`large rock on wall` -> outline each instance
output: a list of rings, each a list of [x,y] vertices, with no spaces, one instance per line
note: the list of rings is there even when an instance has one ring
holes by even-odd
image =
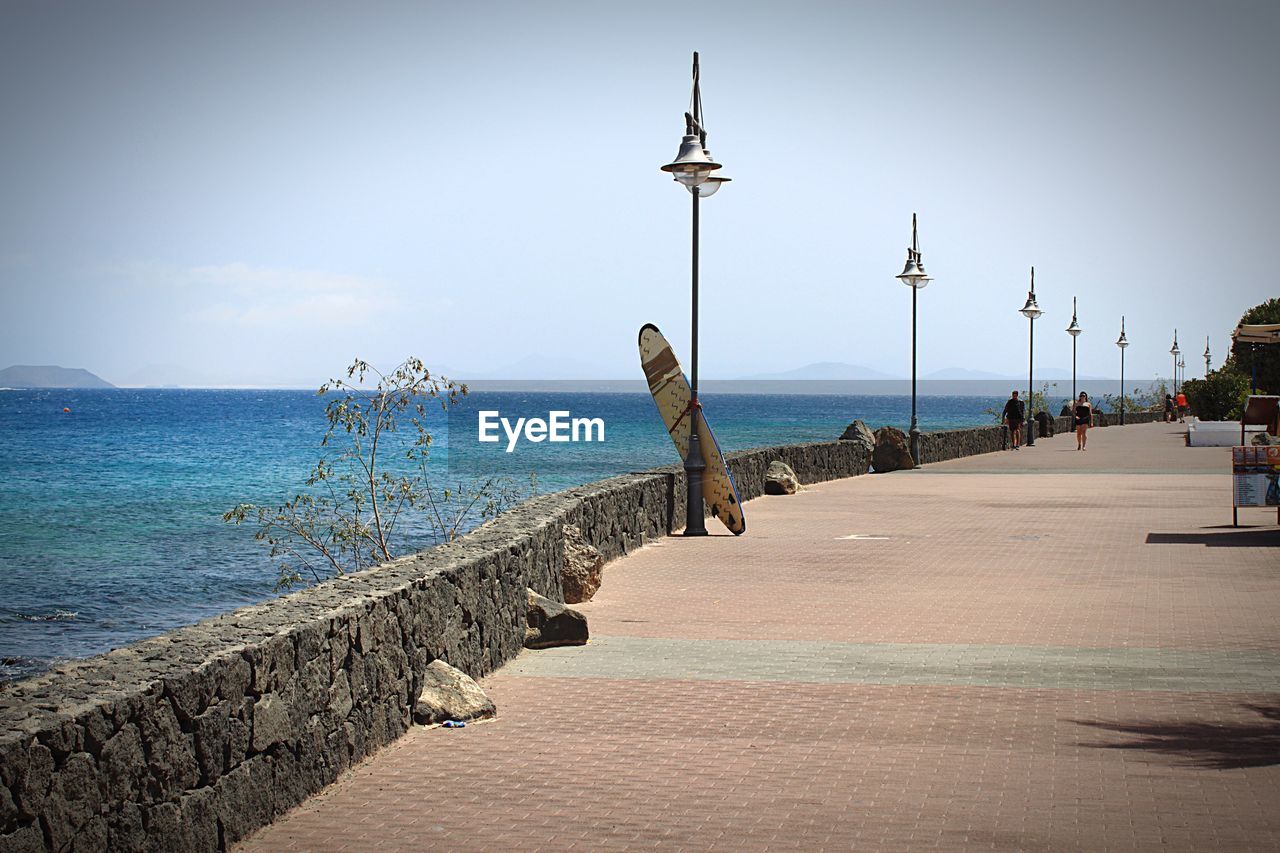
[[[841,435],[839,440],[856,442],[862,445],[868,453],[873,452],[876,443],[875,436],[871,429],[862,420],[854,420]]]
[[[564,564],[561,577],[565,603],[571,604],[589,601],[601,585],[604,562],[604,557],[598,550],[584,539],[581,530],[575,525],[564,525]]]
[[[588,622],[581,613],[557,602],[540,595],[532,590],[528,590],[527,625],[524,642],[525,648],[540,649],[563,646],[583,645],[589,640]]]
[[[794,471],[783,462],[775,460],[769,464],[765,479],[765,494],[780,495],[791,495],[799,491],[800,483]]]
[[[420,725],[436,725],[451,720],[466,722],[474,720],[491,718],[496,715],[496,706],[473,679],[443,661],[437,660],[428,665],[424,675],[423,684],[413,708],[413,721]]]
[[[905,434],[900,429],[885,426],[875,431],[876,446],[872,456],[872,465],[876,473],[881,473],[914,468],[914,463]]]

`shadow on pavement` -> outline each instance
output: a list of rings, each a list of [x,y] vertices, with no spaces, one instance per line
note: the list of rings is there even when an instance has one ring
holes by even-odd
[[[1111,723],[1099,721],[1072,720],[1077,724],[1133,736],[1130,740],[1117,743],[1093,742],[1076,744],[1085,747],[1130,750],[1145,750],[1178,759],[1185,765],[1210,769],[1233,769],[1268,766],[1280,764],[1280,706],[1241,705],[1259,714],[1266,720],[1255,723],[1166,722]]]
[[[1280,527],[1268,529],[1247,529],[1216,532],[1176,533],[1161,533],[1149,532],[1145,544],[1199,544],[1209,547],[1253,547],[1280,546]]]

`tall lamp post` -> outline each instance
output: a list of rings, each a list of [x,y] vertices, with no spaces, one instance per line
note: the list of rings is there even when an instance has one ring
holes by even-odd
[[[1120,377],[1120,426],[1125,424],[1124,359],[1125,349],[1129,345],[1125,333],[1124,318],[1122,314],[1122,329],[1119,337],[1116,342],[1121,354]]]
[[[1033,408],[1034,396],[1034,321],[1043,313],[1036,302],[1034,287],[1034,265],[1031,269],[1030,289],[1027,300],[1020,313],[1029,319],[1029,386],[1027,402],[1027,447],[1034,446],[1034,412]]]
[[[1205,363],[1205,376],[1207,380],[1210,370],[1211,363],[1210,342],[1209,336],[1206,336],[1206,347],[1203,356]]]
[[[684,466],[687,481],[686,524],[684,536],[705,536],[708,532],[705,525],[702,477],[705,467],[697,431],[700,408],[698,393],[699,226],[699,199],[713,194],[728,179],[711,176],[721,165],[713,161],[706,149],[706,131],[703,124],[700,90],[698,53],[694,52],[693,57],[691,109],[685,115],[685,132],[675,160],[660,167],[690,191],[692,198],[692,254],[691,371],[689,412],[690,416],[690,435]]]
[[[1071,399],[1073,407],[1076,399],[1076,339],[1081,334],[1082,330],[1078,323],[1076,308],[1076,297],[1073,297],[1073,313],[1070,325],[1067,327],[1066,331],[1072,338],[1072,390]]]
[[[913,212],[912,233],[912,244],[907,250],[907,259],[903,271],[896,277],[905,284],[912,288],[912,368],[911,419],[909,433],[910,452],[915,466],[920,466],[920,433],[917,420],[916,365],[917,347],[917,295],[919,290],[927,286],[932,279],[924,271],[920,252],[918,246],[917,219]]]
[[[1170,352],[1173,358],[1173,393],[1176,398],[1178,390],[1177,374],[1178,364],[1178,360],[1181,353],[1177,339],[1177,331],[1175,328],[1173,343]]]

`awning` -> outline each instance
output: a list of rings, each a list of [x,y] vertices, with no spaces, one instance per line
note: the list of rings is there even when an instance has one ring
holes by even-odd
[[[1237,342],[1253,344],[1275,344],[1280,345],[1280,323],[1275,324],[1241,324],[1233,331],[1232,336]]]

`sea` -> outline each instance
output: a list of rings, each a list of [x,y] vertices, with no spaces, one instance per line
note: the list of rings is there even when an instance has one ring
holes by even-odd
[[[63,660],[87,657],[276,595],[277,567],[250,525],[223,522],[223,513],[242,502],[275,507],[300,492],[315,462],[346,439],[342,432],[323,450],[326,398],[305,390],[43,389],[0,391],[0,681],[34,675]],[[534,445],[525,440],[508,455],[506,436],[482,453],[467,453],[477,436],[462,437],[457,415],[430,408],[424,426],[434,437],[426,474],[436,488],[457,494],[494,472],[510,479],[522,495],[556,491],[617,474],[639,471],[680,461],[647,391],[476,390],[464,405],[515,419],[558,411],[603,421],[604,441]],[[707,391],[702,396],[704,411],[723,452],[786,443],[832,440],[854,419],[907,428],[911,398],[903,394],[753,393]],[[918,398],[919,426],[932,430],[994,423],[1001,396],[942,396]],[[420,519],[406,518],[395,541],[401,554],[438,543],[440,529]],[[382,449],[384,462],[395,473],[412,432],[402,431]],[[474,512],[463,519],[463,528],[480,521]]]

